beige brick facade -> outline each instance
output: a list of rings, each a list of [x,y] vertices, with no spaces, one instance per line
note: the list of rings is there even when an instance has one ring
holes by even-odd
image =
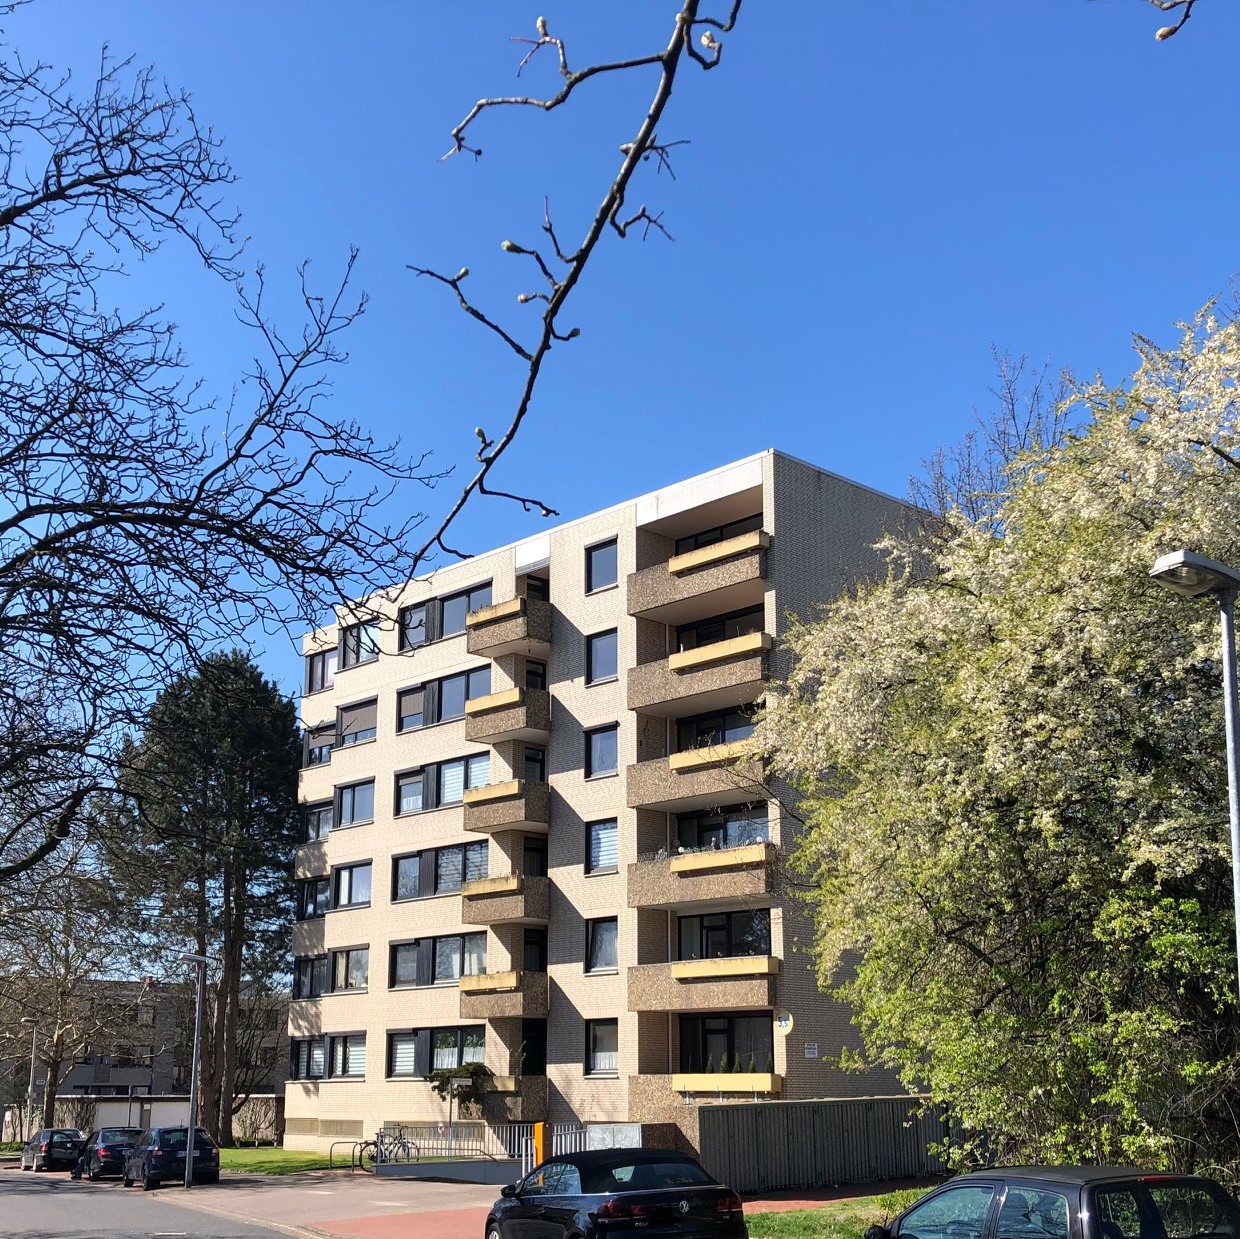
[[[366,985],[293,1001],[289,1029],[296,1051],[286,1105],[289,1146],[316,1148],[398,1121],[435,1121],[447,1110],[416,1071],[427,1067],[427,1037],[447,1029],[483,1029],[486,1065],[503,1080],[488,1113],[497,1118],[674,1124],[692,1138],[694,1105],[755,1095],[793,1099],[891,1092],[895,1081],[842,1073],[832,1061],[857,1041],[846,1010],[819,993],[807,953],[811,924],[784,888],[782,858],[792,840],[776,800],[769,801],[765,837],[686,847],[677,818],[736,808],[746,830],[761,832],[761,802],[771,792],[744,747],[698,723],[691,743],[685,719],[736,711],[761,695],[764,674],[785,666],[777,641],[790,612],[803,613],[880,565],[870,546],[907,513],[902,504],[788,457],[769,451],[378,595],[305,640],[307,661],[332,648],[359,649],[345,627],[378,616],[378,658],[335,670],[334,682],[303,697],[303,724],[331,729],[374,700],[374,738],[336,746],[301,777],[303,803],[333,806],[333,829],[297,851],[297,878],[329,877],[331,907],[294,925],[294,956],[307,961],[331,953],[367,948]],[[392,945],[411,961],[427,939],[480,933],[486,938],[485,976],[434,982],[420,956],[415,984],[392,984]],[[678,918],[751,913],[769,908],[769,942],[721,961],[714,947],[682,951]],[[402,609],[488,585],[464,630],[401,650]],[[451,867],[442,848],[486,848],[485,874],[437,894],[427,866]],[[616,918],[616,966],[586,971],[590,922]],[[616,726],[616,770],[586,775],[587,732]],[[616,674],[586,684],[588,639],[614,630]],[[615,864],[589,873],[589,824],[615,820]],[[615,582],[587,592],[588,549],[615,539]],[[370,899],[335,907],[340,870],[370,864]],[[615,1070],[605,1042],[593,1073],[587,1069],[590,1021],[616,1021]],[[461,713],[433,722],[433,699],[459,702],[459,674],[485,670]],[[462,796],[451,762],[488,754],[490,771]],[[417,887],[397,899],[393,859],[419,853]],[[735,614],[744,632],[676,631]],[[752,1040],[777,1012],[792,1016],[790,1033]],[[526,761],[526,747],[545,750],[545,779]],[[545,963],[526,957],[545,928]],[[438,777],[445,806],[412,808],[429,802]],[[392,1033],[401,1037],[399,1064],[389,1054]],[[368,812],[364,785],[372,779],[374,812]],[[408,788],[422,770],[421,801]]]

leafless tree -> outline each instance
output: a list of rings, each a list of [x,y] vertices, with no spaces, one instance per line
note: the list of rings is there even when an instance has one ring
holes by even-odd
[[[1148,0],[1148,2],[1163,12],[1176,14],[1176,19],[1172,24],[1161,27],[1156,31],[1155,37],[1161,41],[1168,39],[1177,33],[1185,25],[1192,13],[1197,0]]]
[[[0,454],[0,882],[47,857],[69,833],[87,799],[111,781],[108,765],[119,735],[139,718],[153,691],[194,657],[258,624],[268,631],[312,626],[331,605],[365,591],[376,579],[403,579],[416,559],[418,514],[388,525],[381,512],[395,488],[434,481],[419,459],[373,439],[360,424],[330,417],[323,406],[332,367],[343,359],[338,338],[363,310],[364,300],[349,293],[352,256],[336,285],[320,293],[302,269],[303,322],[280,327],[267,315],[263,270],[242,278],[236,215],[223,202],[234,176],[212,132],[199,122],[188,95],[168,90],[152,72],[106,55],[87,90],[7,49],[0,53]],[[260,352],[229,400],[216,404],[189,374],[172,326],[157,309],[118,309],[126,262],[148,258],[169,241],[188,247],[229,294]]]
[[[514,39],[528,48],[518,66],[518,75],[537,56],[548,51],[556,58],[561,87],[545,96],[514,94],[480,99],[451,133],[452,145],[444,159],[465,153],[480,159],[483,150],[473,137],[475,125],[488,110],[499,107],[533,108],[548,113],[564,105],[582,85],[603,75],[649,71],[656,77],[651,101],[633,136],[620,145],[620,168],[604,193],[579,245],[564,249],[548,203],[540,226],[545,238],[537,246],[504,239],[501,250],[528,260],[534,281],[516,296],[519,303],[537,313],[530,330],[507,330],[496,315],[473,305],[463,287],[470,270],[463,266],[454,276],[412,265],[410,269],[450,288],[462,310],[492,332],[518,363],[516,403],[505,427],[493,435],[478,426],[477,469],[462,487],[456,501],[419,548],[418,559],[438,549],[465,558],[445,541],[448,530],[473,494],[500,496],[548,516],[557,514],[542,500],[493,489],[488,484],[491,472],[519,432],[530,410],[543,367],[553,347],[577,339],[579,327],[562,325],[565,308],[602,238],[610,232],[623,239],[636,229],[644,238],[655,232],[671,239],[660,212],[653,212],[644,204],[632,208],[629,198],[635,176],[643,162],[669,172],[676,141],[660,141],[658,131],[665,118],[678,72],[687,60],[706,72],[719,65],[724,46],[719,36],[734,30],[743,0],[730,0],[725,16],[703,15],[704,0],[683,0],[665,45],[647,54],[573,69],[564,41],[552,33],[545,18],[537,18],[534,36]]]

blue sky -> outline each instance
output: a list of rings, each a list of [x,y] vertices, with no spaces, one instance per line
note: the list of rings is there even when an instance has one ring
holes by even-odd
[[[692,140],[677,155],[674,182],[649,167],[631,199],[662,210],[675,242],[608,239],[570,310],[581,339],[555,352],[531,418],[494,484],[537,494],[568,519],[772,445],[897,495],[930,452],[963,436],[993,377],[991,345],[1117,381],[1133,366],[1132,332],[1163,338],[1236,274],[1240,184],[1235,134],[1240,4],[1206,0],[1175,40],[1155,43],[1160,14],[1141,0],[865,0],[795,4],[747,0],[717,71],[683,70],[661,137]],[[579,239],[650,99],[651,74],[588,83],[561,114],[494,113],[474,131],[486,155],[440,162],[451,129],[478,96],[513,91],[520,45],[541,13],[568,43],[572,64],[653,50],[667,41],[676,0],[600,4],[554,0],[365,0],[350,7],[322,0],[172,4],[150,0],[37,0],[6,18],[6,38],[28,58],[89,72],[104,41],[192,91],[199,115],[221,135],[241,179],[233,192],[256,261],[287,296],[303,257],[328,285],[352,244],[361,248],[357,282],[372,302],[348,341],[351,363],[335,377],[335,409],[433,456],[439,468],[472,461],[474,428],[506,425],[520,377],[514,358],[405,264],[471,269],[470,291],[517,330],[525,318],[514,296],[532,285],[525,261],[500,252],[502,239],[537,243],[544,194],[565,239]],[[167,304],[201,376],[227,393],[252,349],[219,293],[184,258],[165,254],[132,272],[129,296]],[[479,551],[535,531],[543,522],[495,499],[468,511],[454,539]],[[544,51],[519,83],[531,92],[556,88],[554,63]],[[438,493],[413,492],[407,503],[435,517],[451,500],[450,482]],[[296,688],[294,663],[275,641],[266,661]]]

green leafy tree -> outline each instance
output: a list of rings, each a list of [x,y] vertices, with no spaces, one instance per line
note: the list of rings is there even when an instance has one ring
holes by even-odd
[[[298,836],[297,783],[301,744],[293,705],[243,654],[235,652],[207,657],[199,671],[173,682],[152,704],[143,738],[125,753],[119,788],[134,808],[127,824],[129,845],[115,851],[115,878],[150,907],[155,947],[165,954],[171,941],[215,959],[199,1068],[201,1110],[205,1125],[222,1143],[231,1143],[234,1100],[240,1094],[239,1049],[247,1022],[249,998],[286,971],[292,910],[291,862]]]
[[[1240,563],[1240,451],[1235,423],[1240,331],[1203,313],[1169,351],[1139,338],[1140,369],[1118,388],[1098,382],[1076,390],[1080,431],[1016,459],[1003,493],[974,520],[955,512],[952,537],[925,547],[892,544],[890,579],[840,599],[789,636],[795,669],[771,696],[760,731],[774,767],[800,790],[806,825],[796,863],[810,876],[820,979],[853,1004],[870,1056],[952,1106],[967,1131],[1004,1159],[1134,1161],[1177,1167],[1240,1163],[1240,1066],[1217,615],[1212,604],[1172,597],[1147,578],[1154,558],[1182,545]],[[856,951],[855,975],[839,968]]]

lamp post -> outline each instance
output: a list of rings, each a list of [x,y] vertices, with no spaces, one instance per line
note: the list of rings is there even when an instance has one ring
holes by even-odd
[[[189,1097],[189,1115],[187,1127],[186,1161],[184,1186],[187,1190],[192,1187],[195,1133],[197,1114],[197,1080],[201,1035],[201,1029],[205,999],[206,967],[213,960],[204,955],[182,952],[179,958],[197,964],[197,974],[196,1011],[190,1072]]]
[[[30,1071],[27,1090],[27,1101],[28,1119],[30,1126],[27,1137],[33,1136],[34,1126],[35,1104],[35,1086],[37,1031],[36,1019],[29,1017],[22,1017],[20,1023],[24,1025],[29,1024],[32,1030],[32,1040],[30,1066]]]
[[[1187,550],[1181,550],[1159,557],[1150,571],[1151,577],[1173,592],[1190,597],[1213,594],[1219,607],[1221,627],[1230,835],[1236,943],[1237,984],[1240,993],[1240,753],[1238,749],[1238,716],[1235,629],[1235,602],[1240,583],[1240,572],[1230,566]]]

